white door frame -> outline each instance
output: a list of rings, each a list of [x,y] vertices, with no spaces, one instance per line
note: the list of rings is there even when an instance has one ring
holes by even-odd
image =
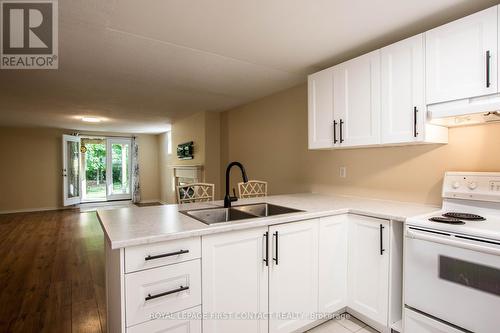
[[[82,181],[80,166],[81,157],[80,146],[80,137],[71,135],[63,135],[62,140],[62,161],[63,167],[62,165],[63,185],[63,202],[64,206],[79,204],[81,201],[82,192],[81,189]],[[67,168],[68,164],[67,143],[70,142],[76,142],[78,145],[78,155],[79,153],[78,161],[79,159],[78,165],[79,177],[78,182],[80,187],[79,192],[79,196],[70,198],[68,196],[68,185]]]
[[[132,185],[133,181],[132,162],[132,138],[124,138],[106,137],[106,182],[107,186],[106,197],[107,201],[114,200],[123,200],[132,199]],[[112,144],[129,144],[129,159],[128,163],[129,177],[129,194],[113,194],[112,160]]]

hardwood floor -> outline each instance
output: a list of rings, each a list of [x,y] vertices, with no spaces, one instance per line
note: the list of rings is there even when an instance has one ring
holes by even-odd
[[[104,253],[104,237],[95,212],[81,213],[77,210],[58,211],[0,215],[0,332],[106,332]]]

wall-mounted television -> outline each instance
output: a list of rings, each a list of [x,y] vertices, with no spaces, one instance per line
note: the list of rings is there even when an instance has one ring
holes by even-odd
[[[193,150],[194,152],[194,145],[193,141],[189,142],[183,143],[177,146],[177,156],[179,159],[186,160],[193,159],[194,157]]]

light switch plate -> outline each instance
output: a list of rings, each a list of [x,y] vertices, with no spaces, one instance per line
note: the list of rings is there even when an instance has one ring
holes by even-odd
[[[339,170],[339,176],[342,178],[346,178],[347,170],[345,166],[344,167],[340,167]]]

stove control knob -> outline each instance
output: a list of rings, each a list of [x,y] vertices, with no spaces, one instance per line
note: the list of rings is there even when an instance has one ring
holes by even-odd
[[[475,190],[477,187],[477,183],[475,182],[469,182],[468,184],[468,188],[471,190]]]
[[[452,185],[453,189],[458,189],[460,187],[460,183],[457,181],[453,182]]]

